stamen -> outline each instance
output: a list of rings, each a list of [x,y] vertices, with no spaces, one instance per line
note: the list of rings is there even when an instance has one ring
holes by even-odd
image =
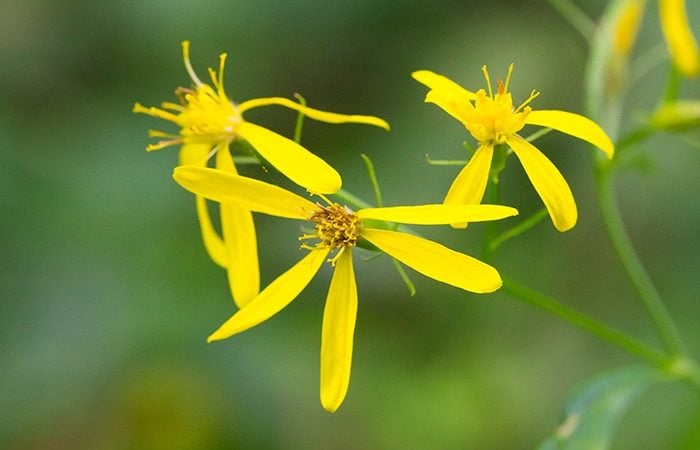
[[[482,66],[482,73],[483,73],[486,80],[489,94],[489,97],[493,98],[493,94],[491,82],[489,74],[486,65]]]
[[[183,58],[186,69],[193,82],[198,86],[202,86],[204,84],[197,76],[191,64],[189,54],[190,42],[186,40],[182,42]]]
[[[330,258],[326,261],[328,262],[334,267],[337,261],[343,253],[346,247],[340,247],[339,251],[331,258]]]
[[[508,92],[508,89],[512,73],[514,68],[514,64],[512,62],[509,66],[504,88],[505,92]]]
[[[149,129],[148,132],[148,136],[150,137],[167,138],[174,139],[178,139],[181,137],[178,135],[170,133],[166,133],[162,131]]]
[[[225,97],[225,94],[223,86],[223,80],[225,63],[227,58],[227,53],[223,53],[219,55],[220,59],[219,69],[218,86],[218,92],[220,96]]]
[[[533,90],[530,94],[528,98],[515,109],[514,113],[520,112],[522,110],[530,103],[541,94],[537,90]]]

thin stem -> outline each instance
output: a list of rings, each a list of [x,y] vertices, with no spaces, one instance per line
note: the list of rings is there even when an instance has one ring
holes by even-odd
[[[678,331],[656,289],[633,246],[623,224],[615,195],[612,173],[607,167],[600,164],[598,168],[597,189],[602,216],[611,241],[629,278],[637,292],[661,339],[666,348],[675,355],[685,354],[685,347]]]
[[[300,111],[297,116],[297,119],[295,125],[294,138],[294,142],[300,144],[302,133],[304,119],[305,115]],[[304,97],[297,93],[295,93],[294,96],[299,102],[302,106],[306,106],[306,101]]]
[[[547,0],[559,13],[563,17],[580,33],[587,43],[591,44],[592,38],[595,31],[595,23],[580,9],[572,2],[568,0]]]
[[[542,208],[519,224],[507,230],[494,238],[489,242],[488,247],[491,252],[495,251],[499,246],[508,240],[518,236],[529,230],[536,225],[548,215],[546,208]]]
[[[365,163],[368,173],[375,195],[376,205],[379,207],[383,207],[383,200],[381,192],[377,178],[375,169],[373,163],[369,157],[365,154],[360,154]]]
[[[551,298],[509,279],[505,278],[502,289],[513,297],[524,301],[529,304],[544,310],[580,328],[585,330],[603,340],[611,343],[631,354],[639,357],[659,367],[667,367],[671,362],[671,358],[662,352],[622,332],[584,314],[568,307]]]

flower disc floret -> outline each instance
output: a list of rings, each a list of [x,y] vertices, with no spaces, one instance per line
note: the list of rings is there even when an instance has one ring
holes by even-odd
[[[309,220],[315,223],[316,236],[321,240],[319,247],[330,248],[334,248],[351,247],[356,245],[359,236],[360,224],[360,220],[350,208],[336,203],[326,206],[319,205],[320,209],[314,212]]]

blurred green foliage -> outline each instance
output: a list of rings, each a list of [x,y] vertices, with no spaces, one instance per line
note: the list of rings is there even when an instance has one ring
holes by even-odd
[[[432,105],[423,105],[424,89],[408,76],[412,70],[424,68],[441,72],[468,87],[480,87],[483,63],[498,77],[514,61],[513,91],[524,97],[533,87],[543,91],[536,106],[582,112],[581,86],[586,54],[585,42],[543,1],[349,1],[327,2],[272,0],[87,1],[3,0],[0,17],[0,385],[0,447],[14,449],[419,448],[532,449],[558,425],[570,388],[599,371],[631,362],[630,357],[503,295],[472,296],[412,274],[419,293],[412,299],[386,257],[356,265],[360,297],[352,382],[346,402],[336,415],[325,414],[318,402],[319,329],[329,270],[281,314],[250,331],[222,343],[207,345],[204,338],[234,312],[223,271],[208,260],[199,239],[193,199],[170,179],[177,157],[174,148],[146,155],[146,130],[163,124],[131,113],[134,100],[153,105],[173,97],[174,88],[189,82],[181,62],[180,41],[191,39],[193,63],[201,73],[225,50],[230,57],[225,84],[236,101],[261,96],[303,94],[311,106],[338,112],[376,114],[392,122],[392,133],[355,126],[334,126],[306,121],[303,142],[341,171],[347,189],[369,200],[373,194],[359,153],[371,156],[387,204],[437,202],[459,168],[427,166],[424,157],[463,159],[464,129]],[[530,233],[499,248],[493,262],[503,272],[650,341],[654,336],[608,245],[596,210],[590,148],[551,132],[537,145],[556,162],[571,184],[581,212],[578,227],[561,235],[546,221]],[[649,172],[627,172],[620,180],[621,202],[632,237],[695,355],[700,351],[700,303],[697,180],[700,152],[673,135],[655,137],[638,151],[651,162]],[[697,448],[700,434],[700,407],[686,388],[678,385],[656,388],[625,417],[613,448]],[[298,259],[294,226],[274,219],[259,218],[263,281],[269,281]],[[513,159],[502,175],[501,200],[528,215],[542,206]],[[661,66],[633,88],[627,126],[655,106],[666,72]],[[445,228],[429,236],[476,256],[483,228],[475,224],[465,232]],[[295,114],[274,108],[251,112],[257,122],[292,136]],[[654,13],[646,18],[639,48],[650,48],[661,40]],[[576,1],[593,16],[601,14],[604,0]],[[698,98],[698,80],[684,84],[684,98]],[[688,12],[700,23],[700,9],[693,3]],[[255,176],[271,176],[250,167]]]

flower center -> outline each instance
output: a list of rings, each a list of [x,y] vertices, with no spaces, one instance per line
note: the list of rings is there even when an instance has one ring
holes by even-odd
[[[176,119],[181,128],[180,135],[187,141],[221,142],[225,141],[229,142],[235,138],[236,126],[241,123],[243,119],[233,103],[229,100],[223,92],[217,92],[208,85],[198,85],[195,89],[185,88],[179,88],[177,92],[183,107]]]
[[[483,89],[478,90],[473,105],[469,103],[465,117],[465,125],[475,139],[483,144],[494,145],[505,143],[509,136],[515,135],[525,124],[525,120],[531,109],[528,104],[538,96],[539,92],[533,90],[529,97],[515,109],[513,105],[512,95],[508,91],[508,87],[513,68],[512,63],[509,68],[505,83],[501,80],[497,80],[497,93],[493,93],[490,77],[485,65],[482,69],[487,83],[488,93]]]
[[[309,220],[315,223],[315,227],[316,235],[306,236],[302,236],[302,239],[311,237],[318,238],[321,242],[315,247],[330,248],[341,248],[355,246],[359,237],[360,225],[360,220],[350,208],[334,203],[326,207],[319,205],[320,209],[313,213]]]

